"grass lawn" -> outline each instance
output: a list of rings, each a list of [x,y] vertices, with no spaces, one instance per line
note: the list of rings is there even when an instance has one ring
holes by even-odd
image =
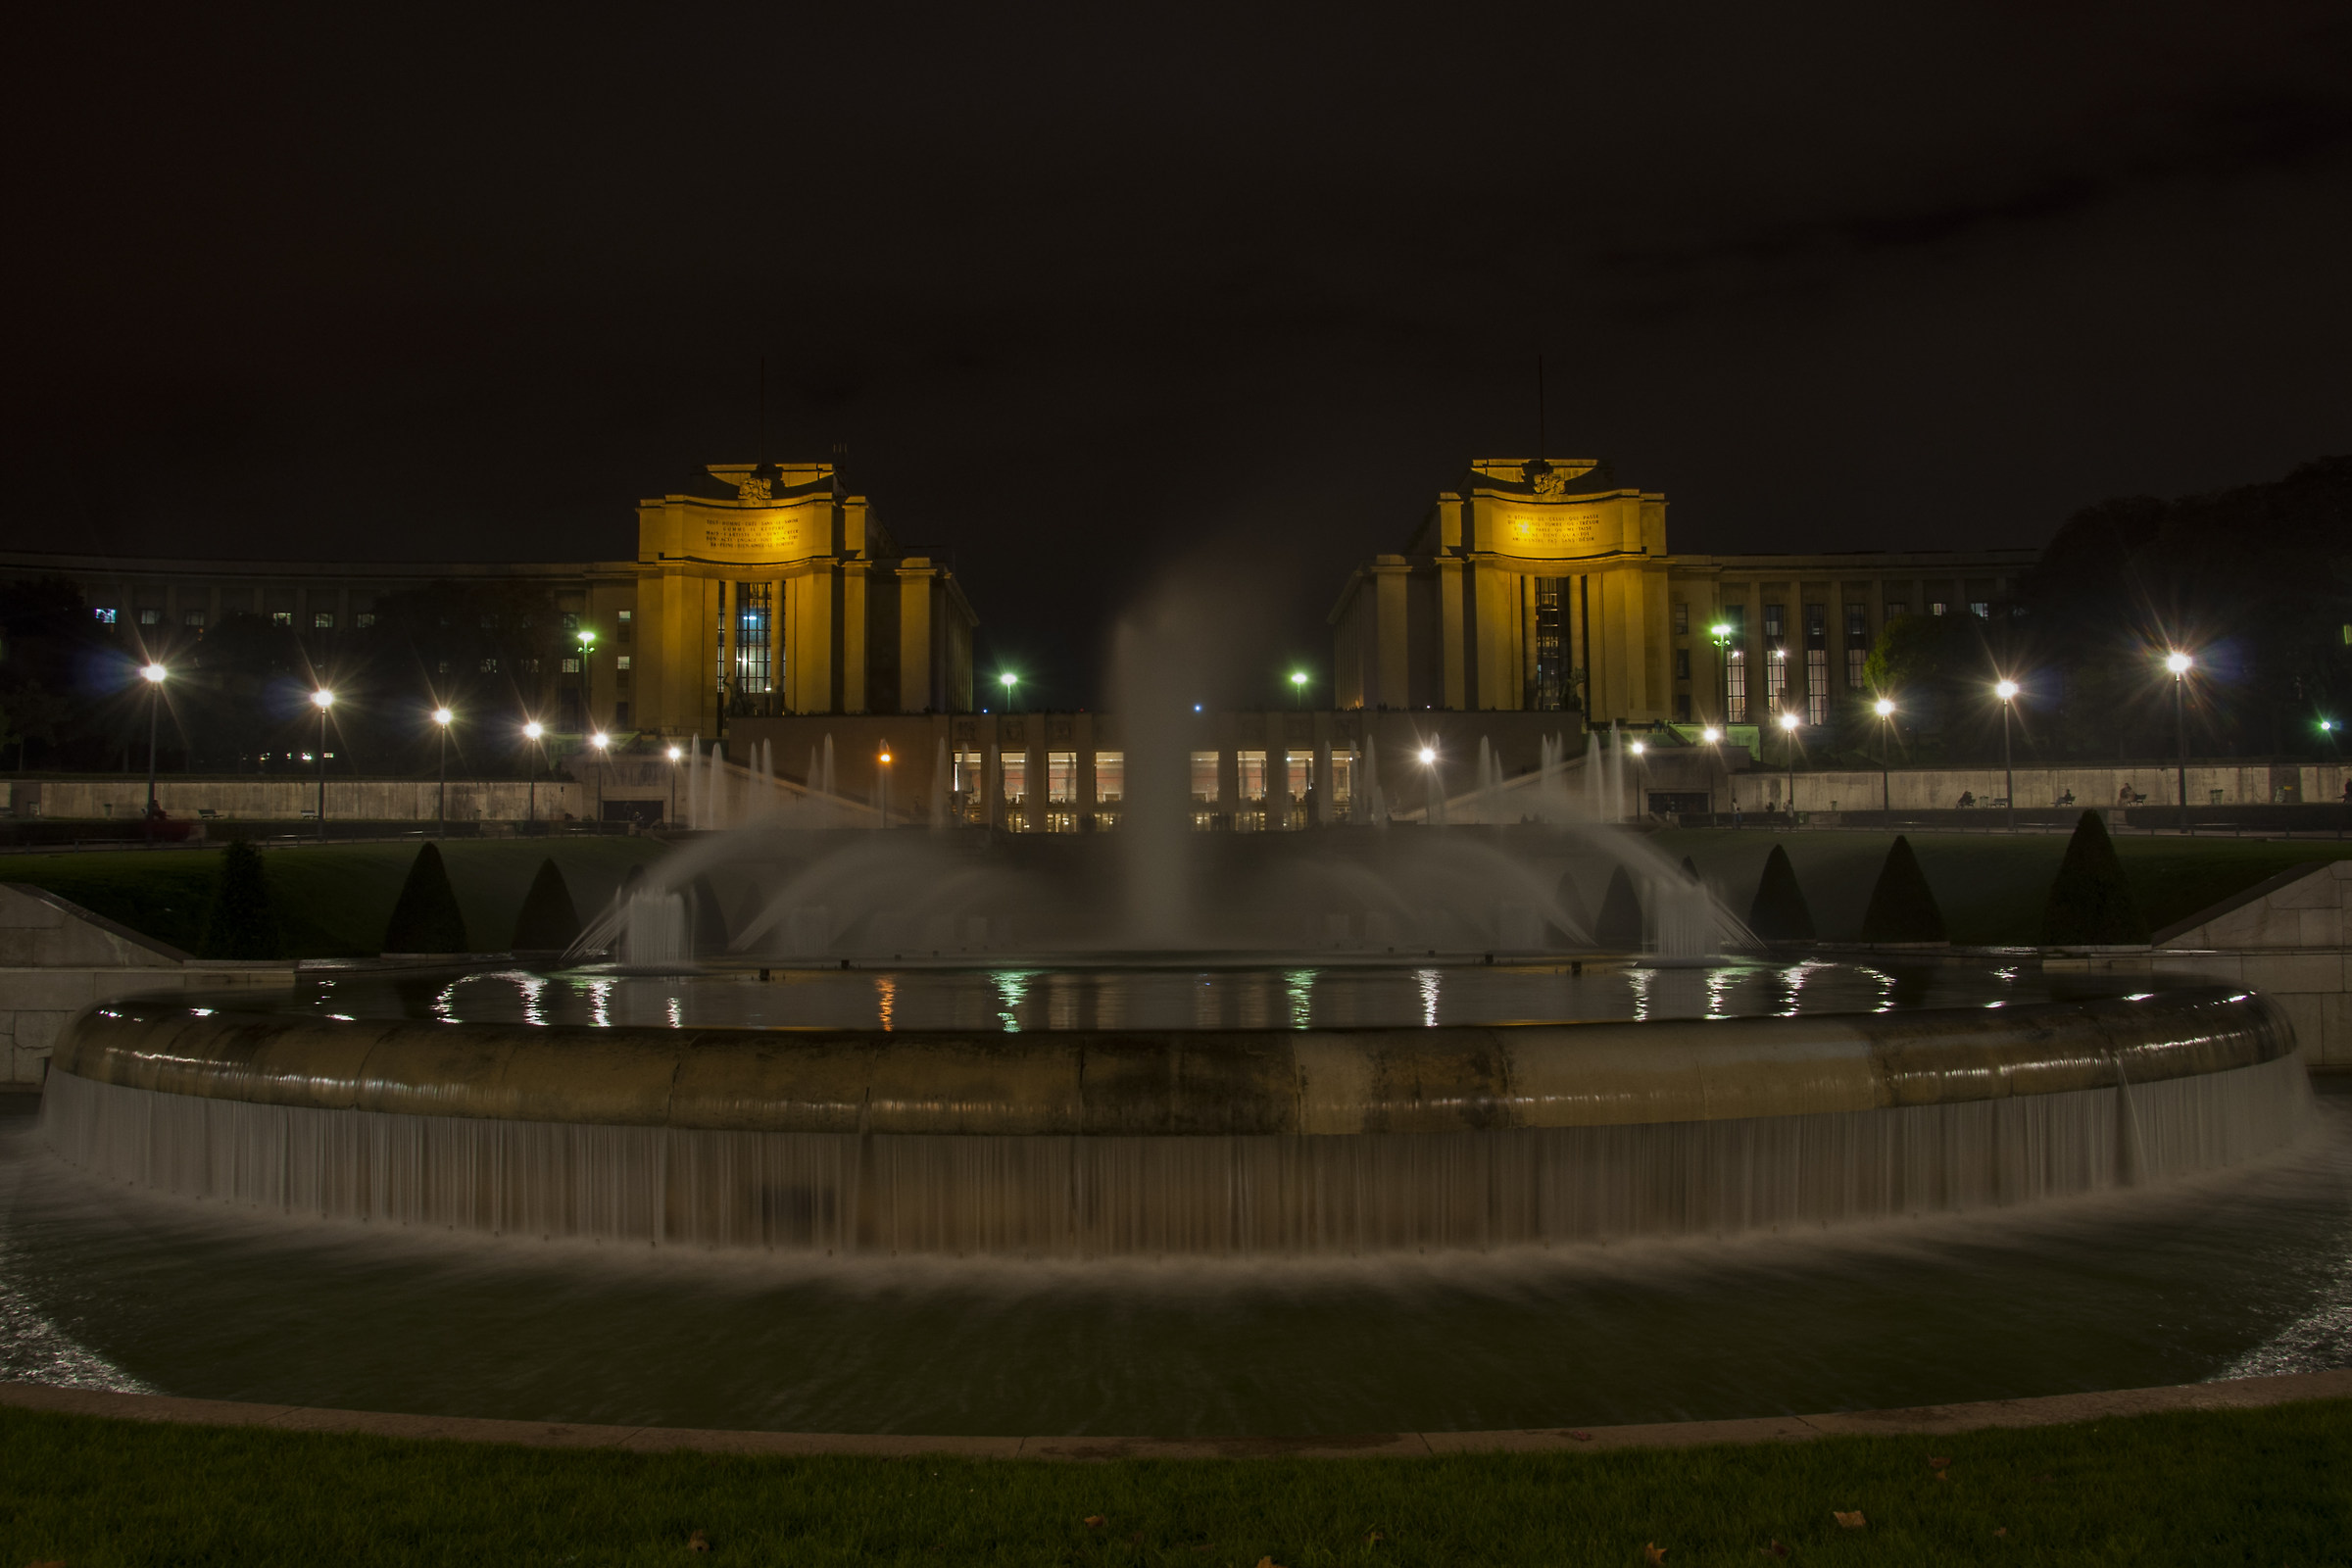
[[[1873,831],[1663,830],[1651,837],[1657,848],[1678,859],[1688,855],[1735,912],[1744,916],[1773,844],[1786,846],[1822,938],[1854,941],[1874,883],[1894,835]],[[1953,942],[2017,945],[2038,941],[2042,906],[2068,843],[2066,834],[1966,834],[1922,832],[1907,834],[1943,912]],[[2251,839],[2125,836],[2115,843],[2152,930],[2180,920],[2296,863],[2352,857],[2352,841],[2278,842]]]
[[[2352,1555],[2352,1404],[2336,1401],[1934,1438],[1837,1438],[1780,1446],[1424,1459],[1047,1462],[625,1454],[124,1422],[0,1410],[0,1562],[72,1565],[496,1563],[1022,1564],[1398,1565],[1644,1564],[1654,1544],[1668,1568],[1784,1561],[1829,1564],[2338,1565]],[[1833,1511],[1862,1514],[1860,1528],[1841,1527]]]
[[[334,844],[264,849],[264,859],[290,957],[362,956],[378,953],[394,902],[419,848],[416,843]],[[0,856],[0,881],[29,882],[143,933],[194,953],[200,949],[203,920],[221,857],[218,850],[169,850]],[[501,951],[508,947],[524,895],[543,858],[554,857],[584,919],[602,906],[633,865],[650,861],[665,851],[657,841],[617,837],[559,837],[542,840],[448,840],[441,848],[476,951]]]

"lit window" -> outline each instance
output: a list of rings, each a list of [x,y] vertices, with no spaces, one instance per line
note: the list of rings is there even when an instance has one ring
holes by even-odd
[[[1854,690],[1862,690],[1865,685],[1865,668],[1868,655],[1866,650],[1856,647],[1847,650],[1846,670],[1848,688]]]
[[[499,666],[499,661],[495,658],[485,658],[480,662],[479,668],[481,673],[497,673]]]
[[[138,624],[144,627],[151,627],[160,625],[162,621],[162,612],[160,609],[146,608],[138,611]]]
[[[1763,608],[1764,624],[1763,629],[1766,640],[1778,640],[1784,635],[1784,607],[1779,604],[1767,604]]]
[[[1116,803],[1123,800],[1124,758],[1122,752],[1098,752],[1095,757],[1096,800],[1102,803]]]
[[[1725,675],[1727,710],[1726,721],[1733,723],[1744,723],[1747,719],[1747,683],[1742,651],[1733,649],[1725,664]]]
[[[1828,723],[1830,703],[1827,648],[1814,648],[1807,652],[1807,689],[1806,693],[1807,722],[1815,726]]]
[[[292,612],[288,611],[278,611],[270,612],[270,620],[275,626],[290,627],[292,623]]]
[[[631,656],[623,655],[616,657],[616,669],[623,671],[631,670],[632,664]]]
[[[1196,751],[1191,754],[1191,794],[1197,804],[1215,804],[1219,798],[1218,754],[1213,751]]]
[[[96,608],[91,612],[96,622],[110,626],[117,623],[118,613],[114,608]],[[2347,627],[2347,643],[2352,643],[2352,627]]]
[[[581,660],[576,657],[566,657],[562,662],[562,672],[575,674],[581,670]]]
[[[1981,619],[1989,619],[1989,612],[1990,607],[1988,602],[1971,602],[1969,606],[1970,613]]]
[[[1008,807],[1022,804],[1026,798],[1026,754],[1018,751],[1008,751],[1001,755],[1002,799]]]
[[[1820,603],[1808,603],[1803,607],[1806,632],[1809,641],[1820,642],[1826,638],[1827,605]]]
[[[1071,804],[1077,799],[1077,768],[1075,752],[1053,752],[1048,754],[1048,799],[1050,804]]]
[[[1930,613],[1934,616],[1943,616],[1947,611],[1947,603],[1940,601],[1932,601],[1930,605]]]
[[[1312,785],[1313,758],[1312,753],[1293,752],[1287,754],[1287,788],[1289,797],[1295,802],[1302,802]]]
[[[375,623],[376,617],[373,612],[362,612],[355,614],[355,626],[363,629],[372,627]]]
[[[320,611],[314,612],[313,621],[314,629],[332,629],[335,623],[335,617],[332,612]]]
[[[1332,808],[1335,814],[1344,809],[1351,800],[1354,754],[1335,749],[1331,757],[1332,774]]]
[[[1237,753],[1237,787],[1240,798],[1247,803],[1263,804],[1267,791],[1266,753],[1262,751],[1245,751]]]
[[[1849,639],[1861,639],[1867,637],[1867,606],[1857,603],[1847,603],[1846,608],[1846,634]]]
[[[207,621],[205,612],[191,610],[183,613],[183,624],[187,627],[195,629],[202,629]]]
[[[1766,695],[1769,709],[1777,710],[1782,708],[1786,694],[1788,668],[1785,660],[1776,657],[1766,662],[1767,678]]]

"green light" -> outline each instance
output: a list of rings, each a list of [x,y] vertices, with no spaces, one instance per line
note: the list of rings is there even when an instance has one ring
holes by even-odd
[[[1014,686],[1018,677],[1011,673],[1004,673],[1000,676],[1001,683],[1008,690]]]
[[[577,635],[578,642],[584,647],[591,645],[596,641],[597,634],[592,630],[582,629]]]
[[[1294,672],[1290,678],[1294,685],[1303,686],[1308,678],[1305,673]]]

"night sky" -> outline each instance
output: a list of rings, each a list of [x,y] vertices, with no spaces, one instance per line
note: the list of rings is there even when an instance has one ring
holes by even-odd
[[[1265,661],[1327,655],[1323,617],[1351,564],[1394,548],[1473,455],[1525,455],[1535,443],[1535,356],[1548,363],[1550,456],[1605,455],[1623,480],[1666,492],[1678,550],[2038,545],[2074,508],[2116,493],[2174,494],[2276,477],[2306,458],[2352,449],[2352,11],[2342,6],[1740,6],[1391,15],[1355,8],[775,8],[736,14],[428,9],[65,8],[14,18],[9,87],[4,536],[14,548],[338,558],[626,559],[638,497],[698,487],[703,463],[848,454],[848,471],[902,538],[953,552],[989,641],[1047,700],[1089,704],[1108,625],[1161,572],[1220,585],[1263,632]],[[766,450],[758,447],[760,356],[770,362]]]

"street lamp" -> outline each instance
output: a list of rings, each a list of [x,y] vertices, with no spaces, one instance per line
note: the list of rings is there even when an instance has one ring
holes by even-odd
[[[310,700],[318,710],[319,726],[319,739],[317,757],[317,807],[318,838],[323,843],[325,817],[324,765],[326,751],[327,725],[329,712],[336,699],[332,690],[321,687],[313,692]]]
[[[1295,708],[1302,708],[1303,690],[1309,677],[1303,672],[1293,672],[1289,678],[1294,687]]]
[[[1636,802],[1637,809],[1634,815],[1638,820],[1646,816],[1646,779],[1643,761],[1647,748],[1645,743],[1640,740],[1634,740],[1628,743],[1628,751],[1637,763]]]
[[[591,733],[590,743],[597,753],[596,763],[595,821],[602,821],[602,780],[607,752],[610,744],[610,736],[602,731]],[[593,634],[583,633],[583,642],[592,640]]]
[[[2013,833],[2017,830],[2011,747],[2011,715],[2020,688],[2017,682],[2004,677],[1995,683],[1994,692],[2002,704],[2005,805],[2007,815],[2006,829]]]
[[[1882,722],[1882,754],[1883,812],[1890,812],[1890,790],[1888,772],[1892,719],[1897,706],[1889,699],[1883,696],[1874,701],[1873,710]]]
[[[2181,831],[2194,834],[2188,816],[2185,776],[2188,756],[2185,736],[2184,696],[2185,676],[2194,664],[2189,654],[2176,650],[2167,654],[2163,664],[2175,679],[2177,740],[2179,767],[2179,799]]]
[[[890,767],[893,761],[892,754],[886,744],[878,753],[877,784],[879,799],[878,825],[887,826],[890,796]]]
[[[666,757],[671,766],[669,810],[666,822],[674,824],[676,817],[676,792],[678,765],[683,757],[683,749],[675,745],[670,745],[666,751]]]
[[[1794,796],[1793,761],[1797,728],[1800,721],[1793,710],[1784,710],[1779,717],[1779,723],[1785,734],[1785,757],[1788,772],[1788,807],[1792,826],[1794,823]]]
[[[1441,775],[1437,767],[1438,752],[1434,747],[1424,745],[1418,752],[1418,759],[1428,770],[1427,803],[1425,818],[1430,825],[1442,825],[1445,813]]]
[[[436,837],[446,837],[446,760],[449,729],[455,718],[454,711],[446,706],[438,706],[432,710],[431,717],[437,728],[438,763],[439,776]]]
[[[999,679],[1004,690],[1006,710],[1010,712],[1014,695],[1014,691],[1018,678],[1016,674],[1009,672],[1000,674]]]
[[[140,671],[150,690],[150,750],[146,810],[146,817],[151,825],[158,812],[156,776],[157,770],[158,717],[161,692],[169,671],[161,662],[150,661]]]
[[[1714,813],[1713,809],[1712,791],[1714,772],[1722,767],[1720,744],[1724,737],[1724,730],[1714,725],[1707,725],[1702,728],[1701,735],[1703,743],[1714,750],[1715,768],[1710,770],[1707,776],[1708,786],[1708,818],[1711,826]]]
[[[523,733],[530,744],[527,806],[527,826],[535,828],[535,797],[536,767],[539,756],[539,743],[546,732],[543,724],[535,719],[527,722],[523,728]]]

